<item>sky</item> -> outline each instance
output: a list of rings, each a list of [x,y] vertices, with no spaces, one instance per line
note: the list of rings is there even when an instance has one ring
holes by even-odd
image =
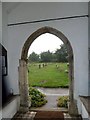
[[[56,49],[61,47],[59,46],[64,43],[59,39],[61,38],[58,38],[58,37],[54,35],[49,33],[46,33],[41,35],[37,38],[36,38],[30,47],[28,53],[28,57],[30,53],[31,54],[33,52],[38,53],[36,54],[41,54],[39,53],[44,52],[50,50],[50,52],[55,52]]]

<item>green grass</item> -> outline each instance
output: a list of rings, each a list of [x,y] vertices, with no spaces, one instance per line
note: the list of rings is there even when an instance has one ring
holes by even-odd
[[[28,65],[29,67],[28,66],[29,71],[28,76],[29,81],[29,85],[35,87],[35,86],[42,87],[55,88],[60,87],[64,87],[64,88],[69,86],[69,84],[68,73],[65,73],[65,70],[68,70],[67,64],[65,63],[48,63],[46,67],[45,65],[44,69],[43,67],[39,69],[39,64],[44,64],[42,63],[33,63]],[[56,66],[57,64],[58,68]]]

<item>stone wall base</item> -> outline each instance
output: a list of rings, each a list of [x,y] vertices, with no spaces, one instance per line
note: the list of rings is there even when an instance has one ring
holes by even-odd
[[[19,112],[24,113],[28,112],[29,111],[29,107],[21,106],[20,105]]]
[[[72,116],[79,116],[77,105],[75,100],[74,100],[70,102],[69,107],[69,114]]]

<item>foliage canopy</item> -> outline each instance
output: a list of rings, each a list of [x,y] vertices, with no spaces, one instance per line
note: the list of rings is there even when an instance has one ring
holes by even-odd
[[[67,49],[65,45],[66,44],[61,44],[59,49],[56,50],[55,53],[49,51],[49,50],[45,52],[40,53],[39,55],[34,52],[33,52],[30,54],[28,60],[29,58],[29,62],[67,62],[68,61],[67,58],[68,54]]]

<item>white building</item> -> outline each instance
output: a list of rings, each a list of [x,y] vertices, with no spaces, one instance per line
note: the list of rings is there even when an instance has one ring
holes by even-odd
[[[63,40],[67,46],[70,43],[73,53],[73,57],[74,71],[72,68],[74,75],[72,75],[73,85],[73,97],[78,110],[78,113],[84,118],[89,118],[90,116],[90,110],[88,100],[90,100],[90,46],[90,3],[86,2],[67,3],[17,3],[11,3],[7,2],[9,3],[0,3],[0,15],[2,18],[0,17],[0,43],[3,47],[2,51],[3,61],[4,62],[4,57],[7,62],[4,63],[3,64],[3,73],[2,82],[5,86],[6,84],[3,94],[4,100],[9,95],[13,93],[15,95],[13,99],[11,99],[9,103],[4,105],[1,110],[0,113],[0,118],[12,118],[19,108],[20,106],[20,94],[22,99],[25,94],[21,94],[21,91],[19,91],[19,83],[21,79],[20,74],[21,71],[20,66],[27,64],[26,63],[26,57],[28,49],[28,48],[35,39],[35,38],[44,33],[48,32],[56,35]],[[20,90],[25,89],[23,90],[27,89],[27,86],[24,87],[26,88],[20,87],[21,89]],[[23,99],[21,104],[23,104],[24,99]],[[7,71],[6,73],[6,69],[7,67]],[[27,95],[27,91],[25,91],[26,93]],[[21,62],[24,61],[25,63]],[[28,43],[25,42],[27,41]],[[18,69],[19,66],[19,71]],[[25,84],[26,85],[27,81]],[[28,104],[27,102],[26,105]]]

